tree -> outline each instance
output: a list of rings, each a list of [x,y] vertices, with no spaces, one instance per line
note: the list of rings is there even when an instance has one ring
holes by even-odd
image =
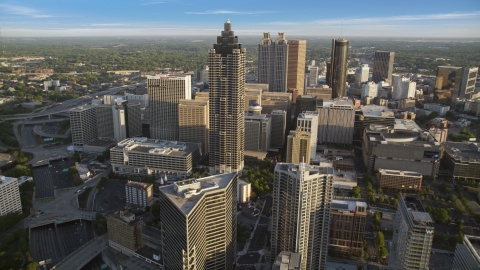
[[[364,256],[363,256],[365,260],[368,260],[369,256],[370,255],[366,252],[364,252]]]
[[[157,219],[160,217],[160,204],[158,203],[156,203],[152,205],[151,210],[153,216]]]
[[[104,161],[104,159],[103,155],[98,155],[96,159],[101,163],[105,162]]]
[[[15,241],[15,238],[13,234],[12,233],[8,233],[7,236],[6,234],[4,240],[6,244],[10,244]]]
[[[377,232],[377,244],[379,247],[383,247],[385,245],[384,240],[384,235],[382,231],[378,231],[380,232]]]
[[[381,258],[385,258],[388,254],[388,253],[387,249],[383,246],[381,247],[380,247],[379,251],[379,255]]]

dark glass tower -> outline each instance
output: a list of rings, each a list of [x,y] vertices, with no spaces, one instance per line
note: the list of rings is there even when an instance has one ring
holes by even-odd
[[[346,95],[346,79],[347,65],[348,45],[348,41],[342,38],[336,39],[338,40],[332,39],[332,45],[331,62],[329,66],[330,71],[327,75],[327,81],[328,85],[332,88],[332,98],[343,97]]]
[[[208,56],[209,74],[209,97],[210,107],[209,111],[210,131],[210,159],[209,161],[211,173],[222,173],[234,171],[242,171],[244,163],[244,117],[245,95],[245,72],[246,50],[242,45],[238,43],[238,38],[231,29],[231,25],[229,20],[226,21],[222,35],[217,37],[217,42],[209,52]]]
[[[390,84],[391,86],[392,82],[392,78],[394,59],[395,53],[393,52],[381,51],[377,51],[376,53],[375,51],[374,62],[373,73],[372,78],[375,83],[380,83],[378,82],[384,81]]]

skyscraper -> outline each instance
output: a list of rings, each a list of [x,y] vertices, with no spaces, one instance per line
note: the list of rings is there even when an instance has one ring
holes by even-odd
[[[234,171],[242,171],[244,164],[244,129],[245,125],[244,118],[245,96],[245,74],[246,50],[242,45],[238,43],[238,38],[231,29],[231,25],[229,20],[227,20],[222,31],[222,35],[217,37],[217,42],[208,54],[209,75],[210,129],[210,159],[209,161],[211,173],[220,173]]]
[[[313,66],[311,67],[310,68],[309,81],[309,85],[316,85],[318,81],[319,71],[319,67]]]
[[[437,74],[435,84],[435,93],[434,100],[435,102],[452,106],[456,101],[457,98],[461,96],[460,89],[462,84],[463,74],[463,70],[461,67],[443,66],[439,66],[437,69]]]
[[[297,120],[297,129],[301,129],[302,131],[309,132],[311,133],[311,137],[310,144],[311,146],[310,155],[311,159],[316,157],[316,153],[318,128],[318,119],[319,121],[318,112],[316,111],[306,111],[299,114]]]
[[[331,205],[333,194],[333,167],[312,166],[305,163],[296,164],[282,163],[277,163],[274,174],[272,214],[271,248],[272,260],[276,259],[273,254],[278,254],[283,251],[301,253],[301,269],[326,269],[327,252],[329,241],[329,236]]]
[[[375,54],[374,59],[374,63],[372,79],[375,83],[379,83],[381,81],[385,81],[390,84],[392,83],[392,77],[395,52],[380,51],[376,51]]]
[[[417,195],[413,194],[402,194],[400,199],[395,217],[395,226],[393,236],[392,245],[390,249],[388,269],[393,270],[402,269],[428,269],[429,260],[434,234],[434,230],[433,221],[428,212],[426,212],[421,201]]]
[[[232,269],[236,254],[236,232],[237,220],[236,216],[237,198],[237,174],[233,172],[199,179],[194,179],[175,182],[174,184],[161,187],[159,196],[161,208],[160,217],[163,223],[165,252],[164,251],[165,269],[217,269],[221,270]]]
[[[332,98],[343,97],[346,95],[347,60],[348,54],[348,40],[341,38],[336,40],[332,38],[332,43],[331,62],[329,66],[330,72],[328,72],[327,83],[332,89]]]
[[[286,92],[287,88],[287,71],[288,49],[287,41],[285,38],[285,33],[278,33],[278,37],[276,41],[272,42],[269,32],[263,34],[263,38],[260,42],[259,46],[258,63],[258,82],[261,84],[269,84],[269,91],[274,92]]]
[[[310,152],[311,150],[310,145],[311,137],[311,133],[303,131],[300,128],[295,131],[291,131],[287,138],[287,143],[286,162],[289,163],[298,164],[302,162],[309,164],[310,162]]]
[[[392,99],[395,100],[399,100],[404,99],[411,98],[415,97],[416,86],[416,82],[413,82],[408,78],[398,75],[393,75],[392,78],[393,83],[392,84],[393,88]]]
[[[303,94],[304,89],[304,85],[306,53],[306,40],[288,40],[288,61],[287,84],[287,89],[297,89],[299,92],[299,94]]]
[[[363,66],[357,67],[355,77],[355,83],[356,87],[361,87],[362,83],[368,82],[369,72],[369,68],[368,64],[364,64]]]
[[[318,141],[321,143],[334,143],[351,144],[353,143],[353,139],[355,116],[355,109],[351,100],[345,99],[323,99],[317,108],[318,116]]]
[[[274,148],[282,148],[284,144],[285,140],[285,135],[287,123],[287,112],[284,110],[275,110],[270,113],[271,119],[271,147]]]
[[[463,77],[460,89],[460,92],[459,97],[466,98],[470,98],[470,94],[474,92],[476,80],[478,72],[478,67],[471,67],[469,68],[465,68],[463,72]]]
[[[209,101],[194,99],[196,100],[180,100],[179,103],[178,113],[179,125],[179,140],[186,142],[200,142],[201,144],[202,156],[209,152]]]
[[[147,77],[147,83],[150,111],[150,138],[154,139],[169,140],[173,141],[178,140],[178,104],[181,99],[191,99],[191,75],[156,75]]]

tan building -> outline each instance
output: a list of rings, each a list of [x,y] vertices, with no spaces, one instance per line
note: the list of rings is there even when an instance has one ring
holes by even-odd
[[[131,206],[140,207],[144,208],[150,204],[153,198],[153,185],[151,184],[144,183],[132,181],[127,181],[129,182],[125,185],[126,193],[126,201],[127,205]]]
[[[160,187],[160,192],[159,196],[161,208],[160,217],[163,223],[165,248],[164,253],[165,269],[231,269],[235,261],[236,253],[236,227],[237,222],[236,213],[237,203],[236,199],[237,191],[237,172],[233,172],[197,179],[179,181],[174,184]]]
[[[303,95],[304,85],[306,54],[306,40],[288,40],[288,61],[287,84],[287,89],[297,89],[300,95]]]
[[[20,199],[19,186],[17,178],[6,177],[0,174],[0,216],[3,216],[9,213],[15,212],[22,213],[22,207]]]
[[[287,138],[287,143],[286,162],[289,163],[298,164],[301,162],[310,163],[311,155],[311,149],[310,145],[311,137],[311,132],[302,131],[300,128],[295,131],[291,131]]]
[[[191,99],[191,75],[156,75],[147,77],[147,84],[149,101],[150,115],[150,138],[165,140],[178,140],[179,132],[178,105],[180,100],[185,99]]]
[[[420,190],[422,186],[422,174],[417,172],[405,171],[394,170],[380,169],[378,175],[378,182],[380,188],[390,188],[410,190]]]
[[[262,112],[266,114],[270,114],[273,110],[285,110],[290,115],[292,100],[292,94],[290,93],[264,92],[261,97],[261,103],[259,103],[262,107]]]
[[[178,109],[179,129],[179,141],[201,143],[202,156],[209,152],[209,101],[194,99],[196,100],[180,100]]]
[[[245,112],[248,112],[251,105],[256,104],[262,105],[261,104],[262,89],[248,89],[246,86],[250,84],[246,84],[245,95]]]
[[[443,129],[432,127],[429,129],[429,133],[440,143],[445,143],[447,139],[448,135],[448,129]]]
[[[367,205],[365,202],[354,200],[338,200],[334,199],[332,202],[330,233],[330,242],[329,246],[330,250],[346,254],[351,254],[352,256],[361,257],[363,256],[363,243],[365,232],[367,213]]]
[[[107,216],[107,225],[108,237],[109,245],[113,248],[129,256],[133,256],[135,252],[139,249],[143,247],[142,236],[142,222],[135,220],[135,215],[126,210],[124,211],[118,211],[114,213]]]

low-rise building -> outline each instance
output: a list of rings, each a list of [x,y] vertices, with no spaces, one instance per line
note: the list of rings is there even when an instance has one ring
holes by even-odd
[[[193,166],[197,164],[200,158],[199,143],[194,143],[156,140],[143,137],[127,138],[110,149],[110,154],[112,169],[115,174],[137,174],[141,175],[148,174],[155,174],[159,175],[170,174],[174,174],[178,176],[189,176],[192,172]]]
[[[343,253],[344,255],[350,254],[357,257],[363,257],[363,243],[365,231],[367,212],[367,205],[365,202],[353,199],[341,199],[343,200],[332,199],[331,210],[330,242],[329,247],[331,251]]]
[[[422,184],[422,174],[417,172],[405,171],[394,170],[380,169],[378,175],[378,186],[381,188],[390,188],[406,190],[421,190]]]
[[[479,144],[471,142],[445,142],[444,147],[445,151],[441,161],[443,167],[449,171],[453,178],[457,179],[461,178],[470,179],[480,179],[480,149]]]
[[[381,125],[372,125],[364,131],[364,135],[362,145],[364,163],[368,171],[384,169],[392,170],[411,171],[415,171],[423,175],[434,176],[438,174],[441,159],[443,151],[443,146],[431,135],[427,132],[422,131],[420,127],[412,120],[396,119],[394,128]]]
[[[445,117],[446,113],[450,110],[450,106],[443,105],[441,104],[429,103],[425,103],[424,105],[424,109],[435,112],[437,112],[438,116],[441,117]]]
[[[356,173],[351,171],[347,171],[335,170],[333,178],[333,184],[335,189],[351,190],[353,187],[357,186],[357,180]]]
[[[126,210],[121,210],[107,216],[107,226],[109,246],[121,252],[130,256],[134,255],[135,251],[143,247],[142,236],[142,222],[135,219],[135,214],[131,213]]]
[[[480,237],[476,236],[468,235],[464,235],[463,244],[456,244],[455,254],[452,269],[456,270],[471,269],[480,269]]]
[[[286,251],[281,251],[275,259],[274,263],[272,267],[272,270],[293,270],[300,269],[301,263],[302,254],[301,253],[297,253]]]
[[[447,139],[448,135],[448,129],[441,129],[433,127],[432,126],[429,130],[429,133],[440,143],[445,143]]]
[[[9,213],[15,212],[22,213],[22,207],[20,199],[19,187],[17,178],[7,177],[0,174],[0,216],[3,216]]]
[[[148,206],[151,202],[153,198],[153,185],[151,184],[144,183],[132,181],[128,181],[125,186],[126,194],[126,202],[128,206],[131,206],[144,208]]]

